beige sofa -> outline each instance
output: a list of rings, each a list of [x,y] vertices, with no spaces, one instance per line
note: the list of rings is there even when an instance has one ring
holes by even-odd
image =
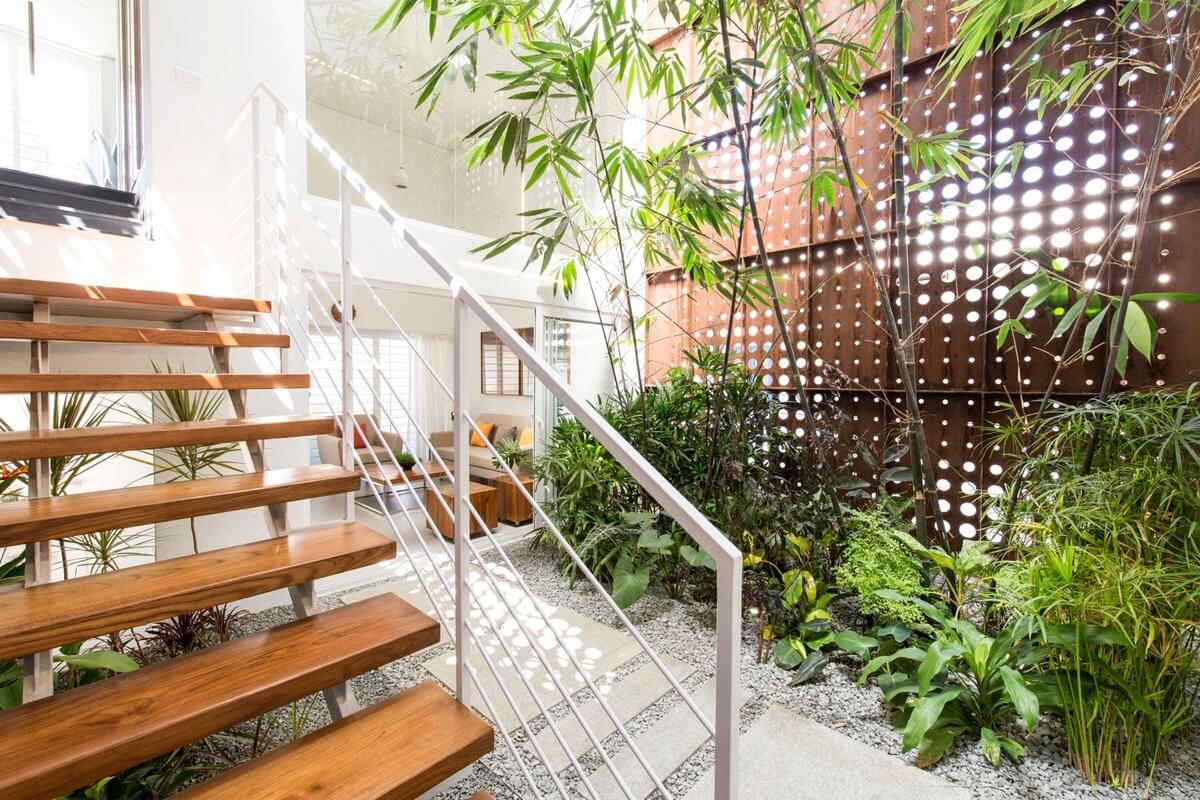
[[[503,473],[495,468],[491,451],[485,447],[469,446],[470,473],[474,476],[486,479],[497,477]],[[482,414],[476,417],[477,423],[492,423],[496,425],[516,427],[518,439],[522,430],[532,427],[532,417],[497,414]],[[454,431],[443,431],[431,433],[430,441],[438,453],[446,461],[448,466],[452,465],[454,460]],[[527,445],[524,450],[532,452],[532,445]]]
[[[403,439],[397,434],[382,430],[372,416],[363,414],[355,417],[367,441],[367,446],[356,450],[364,465],[371,466],[375,464],[372,454],[372,450],[381,464],[389,464],[391,454],[404,449]],[[341,464],[342,436],[338,435],[321,435],[317,436],[319,455],[322,463],[333,464]]]

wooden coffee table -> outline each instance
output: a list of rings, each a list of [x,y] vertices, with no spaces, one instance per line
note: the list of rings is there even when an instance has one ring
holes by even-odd
[[[365,466],[361,473],[364,478],[380,485],[388,483],[401,487],[405,485],[404,477],[410,482],[424,481],[426,473],[430,479],[446,476],[445,470],[435,461],[425,461],[406,470],[401,470],[391,463],[385,463]],[[424,466],[424,474],[419,467]]]
[[[507,524],[516,526],[527,524],[533,520],[533,508],[526,496],[512,479],[506,474],[501,474],[493,478],[486,479],[487,483],[495,487],[499,494],[499,519]],[[533,492],[534,480],[532,476],[518,474],[521,484],[531,496]]]
[[[425,502],[429,517],[434,527],[444,538],[453,540],[455,537],[453,512],[448,515],[433,493],[438,492],[444,499],[451,512],[455,509],[455,488],[453,483],[442,483],[428,487],[425,496]],[[498,509],[497,499],[498,493],[495,488],[482,483],[470,482],[469,487],[469,501],[491,531],[498,525],[497,513]],[[475,517],[471,514],[469,529],[472,535],[484,532]]]

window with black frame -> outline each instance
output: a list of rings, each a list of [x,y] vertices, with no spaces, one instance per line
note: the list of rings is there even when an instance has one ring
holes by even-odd
[[[6,0],[0,4],[0,216],[133,235],[141,233],[142,219],[138,195],[144,163],[141,117],[140,0],[25,0]]]

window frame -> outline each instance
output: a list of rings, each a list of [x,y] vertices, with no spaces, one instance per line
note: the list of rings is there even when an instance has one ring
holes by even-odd
[[[480,335],[480,394],[486,396],[521,397],[533,397],[533,373],[527,373],[524,363],[516,355],[496,334],[488,330],[483,330]],[[517,372],[516,391],[505,391],[502,378],[504,354],[511,354],[516,360]],[[499,347],[496,381],[499,390],[489,390],[487,363],[485,356],[488,347]],[[534,328],[530,326],[516,329],[517,333],[531,346],[534,342]]]
[[[146,36],[144,0],[118,0],[121,63],[119,69],[120,163],[119,188],[104,187],[8,168],[0,168],[0,218],[134,237],[146,237],[148,226],[142,195],[147,169],[145,79]]]

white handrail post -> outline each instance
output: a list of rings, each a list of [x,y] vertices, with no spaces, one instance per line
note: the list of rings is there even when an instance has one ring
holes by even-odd
[[[355,436],[352,384],[353,369],[352,356],[353,349],[352,326],[353,308],[351,263],[351,221],[352,217],[351,196],[352,187],[344,176],[339,181],[340,229],[339,253],[340,257],[341,319],[340,327],[341,349],[341,421],[342,467],[348,470],[354,469],[354,456],[353,447]],[[354,517],[354,492],[348,492],[345,496],[345,519],[353,521]]]
[[[469,540],[471,523],[468,507],[470,473],[469,468],[469,445],[470,429],[466,399],[466,392],[469,378],[464,348],[467,334],[468,310],[458,291],[460,287],[457,283],[451,289],[453,296],[453,324],[454,372],[453,377],[454,483],[455,606],[456,694],[460,703],[468,705],[467,691],[469,678],[467,660],[469,629],[469,601],[467,584],[470,569]]]
[[[262,230],[263,206],[261,104],[261,97],[256,92],[251,99],[251,138],[252,160],[252,235],[253,239],[252,246],[254,269],[254,289],[256,297],[265,297],[266,287],[263,258]]]
[[[742,563],[740,559],[719,561],[718,567],[717,610],[717,686],[714,724],[716,731],[715,796],[719,800],[737,800],[738,788],[738,763],[740,689],[739,680],[741,647],[742,597]]]
[[[286,282],[288,247],[287,237],[288,221],[287,214],[288,192],[287,159],[287,143],[288,117],[285,107],[275,104],[273,143],[275,210],[276,219],[275,230],[275,246],[274,273],[276,298],[282,297]],[[277,327],[280,321],[277,308],[274,312]]]

